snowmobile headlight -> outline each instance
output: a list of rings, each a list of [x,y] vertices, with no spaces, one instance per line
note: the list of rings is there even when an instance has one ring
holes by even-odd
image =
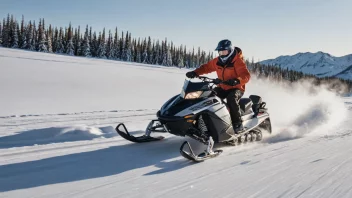
[[[196,99],[200,97],[200,95],[204,92],[202,91],[195,91],[197,92],[192,92],[188,93],[185,97],[185,99]]]

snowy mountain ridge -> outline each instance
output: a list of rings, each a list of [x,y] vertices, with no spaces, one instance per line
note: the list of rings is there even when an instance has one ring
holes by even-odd
[[[275,65],[279,66],[283,69],[287,69],[291,70],[300,71],[304,73],[316,75],[318,77],[336,77],[346,79],[352,79],[352,54],[347,55],[340,57],[336,57],[321,51],[315,53],[307,52],[303,53],[301,52],[294,55],[288,55],[280,56],[274,59],[270,59],[258,62],[265,65]]]

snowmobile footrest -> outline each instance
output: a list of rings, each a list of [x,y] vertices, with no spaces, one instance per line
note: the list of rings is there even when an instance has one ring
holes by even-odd
[[[130,134],[127,129],[125,125],[122,123],[119,123],[115,129],[120,136],[127,140],[132,141],[130,142],[140,143],[156,141],[160,141],[161,140],[165,138],[162,136],[157,137],[153,137],[146,135],[136,137]]]

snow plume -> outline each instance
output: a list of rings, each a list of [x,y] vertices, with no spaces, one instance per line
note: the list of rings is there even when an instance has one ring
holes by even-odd
[[[266,80],[258,79],[252,79],[246,90],[245,96],[254,95],[260,95],[267,104],[267,107],[271,118],[273,134],[266,142],[275,142],[298,138],[309,135],[331,135],[334,133],[334,129],[345,119],[348,112],[341,97],[340,97],[334,92],[328,90],[325,85],[319,86],[315,86],[309,81],[301,81],[290,84],[281,82],[274,82],[267,79]]]

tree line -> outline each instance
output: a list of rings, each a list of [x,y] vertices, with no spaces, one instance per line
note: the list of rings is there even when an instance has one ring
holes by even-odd
[[[107,33],[105,28],[100,32],[93,31],[91,27],[86,26],[82,33],[80,27],[73,28],[71,23],[66,27],[54,27],[50,24],[47,29],[44,18],[39,20],[38,26],[35,21],[26,23],[23,15],[20,23],[13,15],[8,14],[6,19],[4,18],[2,24],[0,21],[0,45],[4,47],[23,49],[33,51],[62,54],[74,56],[93,57],[107,59],[158,65],[184,67],[191,68],[199,66],[200,64],[208,61],[214,57],[212,52],[207,53],[199,48],[195,51],[194,47],[190,50],[184,45],[176,46],[165,38],[165,40],[152,40],[150,36],[147,38],[133,38],[130,32],[122,32],[121,37],[116,27],[113,33],[110,29]]]

